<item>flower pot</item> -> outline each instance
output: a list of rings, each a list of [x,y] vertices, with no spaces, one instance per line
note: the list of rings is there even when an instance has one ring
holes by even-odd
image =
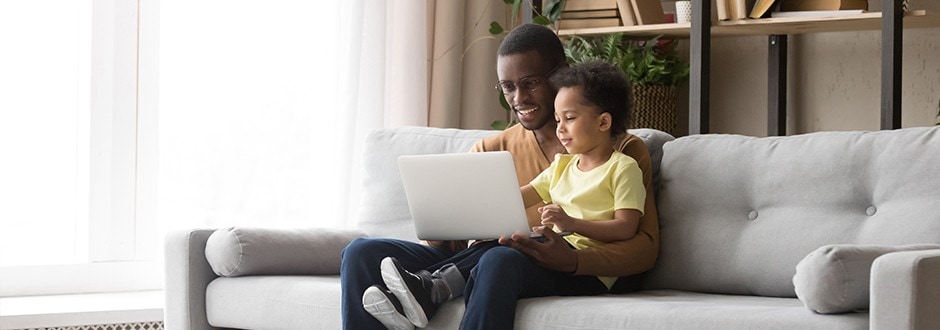
[[[632,93],[632,109],[633,115],[632,128],[651,128],[666,132],[676,137],[677,117],[677,87],[664,85],[631,85]]]

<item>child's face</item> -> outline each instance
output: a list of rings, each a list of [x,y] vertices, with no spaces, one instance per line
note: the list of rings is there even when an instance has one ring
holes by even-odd
[[[555,117],[557,124],[556,133],[560,141],[569,153],[586,153],[605,143],[610,141],[610,115],[602,112],[595,106],[584,100],[580,87],[572,88],[566,87],[559,90],[554,102],[555,112]]]

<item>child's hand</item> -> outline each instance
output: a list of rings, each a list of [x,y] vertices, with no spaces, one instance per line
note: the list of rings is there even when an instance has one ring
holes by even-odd
[[[564,210],[559,206],[554,204],[550,204],[537,209],[541,214],[541,223],[544,225],[550,225],[561,231],[569,231],[573,232],[576,220],[566,214]]]

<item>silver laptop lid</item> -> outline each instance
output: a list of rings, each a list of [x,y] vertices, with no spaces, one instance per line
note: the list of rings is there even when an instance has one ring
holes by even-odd
[[[424,240],[448,240],[495,239],[502,235],[530,232],[511,154],[505,151],[492,152],[419,155],[400,156],[398,162],[404,188],[414,222],[417,238]]]

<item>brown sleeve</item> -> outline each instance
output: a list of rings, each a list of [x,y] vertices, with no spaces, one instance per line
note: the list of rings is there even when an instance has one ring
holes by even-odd
[[[646,189],[645,214],[641,216],[637,234],[634,238],[628,240],[608,243],[592,248],[577,250],[578,264],[575,274],[580,275],[607,276],[624,276],[637,274],[647,271],[653,267],[658,256],[659,248],[659,230],[658,217],[652,183],[652,164],[648,149],[642,140],[632,135],[628,135],[622,142],[617,145],[617,149],[636,160],[643,174],[643,181]]]

